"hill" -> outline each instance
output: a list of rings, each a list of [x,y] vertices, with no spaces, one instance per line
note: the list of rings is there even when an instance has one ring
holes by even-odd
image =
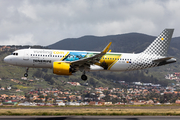
[[[119,52],[137,52],[142,49],[146,46],[146,44],[150,43],[155,37],[146,35],[145,34],[133,33],[128,33],[130,34],[114,35],[106,36],[102,37],[92,36],[86,36],[78,38],[71,38],[65,39],[53,44],[48,46],[48,48],[55,49],[63,49],[68,50],[66,49],[73,50],[90,50],[97,51],[101,50],[110,42],[112,42],[111,49],[112,51]],[[139,48],[140,46],[144,47],[140,49]]]
[[[131,52],[129,53],[135,52],[137,53],[142,51],[157,37],[139,33],[127,33],[129,34],[114,35],[98,37],[96,36],[85,36],[78,38],[69,38],[61,40],[51,45],[47,46],[49,48],[54,49],[73,50],[80,50],[95,51],[99,51],[103,49],[109,42],[112,42],[111,48],[110,49],[114,52],[123,52],[121,53]],[[175,56],[179,55],[180,49],[179,45],[180,43],[180,37],[175,37],[177,38],[172,38],[171,44],[168,53],[168,54],[172,56],[176,55]]]

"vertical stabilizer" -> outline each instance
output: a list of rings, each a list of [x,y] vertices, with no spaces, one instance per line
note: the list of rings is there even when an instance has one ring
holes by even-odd
[[[162,56],[166,56],[168,48],[169,48],[169,46],[172,36],[174,29],[167,29],[163,30],[159,36],[148,46],[146,50],[141,53],[152,55]]]

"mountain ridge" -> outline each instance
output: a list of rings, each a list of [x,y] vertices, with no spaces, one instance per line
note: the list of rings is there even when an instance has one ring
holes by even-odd
[[[132,53],[134,52],[137,53],[144,51],[154,40],[157,37],[149,35],[148,35],[141,33],[127,33],[125,34],[112,35],[104,36],[96,36],[90,35],[84,36],[77,38],[67,38],[59,41],[55,43],[48,46],[47,47],[51,49],[73,50],[94,51],[100,51],[110,42],[112,42],[112,44],[110,48],[112,51],[113,52]],[[172,38],[168,52],[168,54],[172,56],[173,55],[177,56],[177,53],[180,53],[180,48],[178,44],[180,44],[180,37],[174,37],[176,38]]]

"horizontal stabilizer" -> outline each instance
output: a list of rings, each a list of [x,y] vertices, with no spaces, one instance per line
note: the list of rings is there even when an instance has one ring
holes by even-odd
[[[162,58],[158,59],[152,61],[154,62],[158,63],[156,62],[162,62],[170,59],[174,57],[164,57],[166,58]]]

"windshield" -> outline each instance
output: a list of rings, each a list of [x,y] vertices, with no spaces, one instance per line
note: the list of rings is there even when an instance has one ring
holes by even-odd
[[[12,53],[12,55],[18,56],[18,53],[14,53],[16,52]]]

